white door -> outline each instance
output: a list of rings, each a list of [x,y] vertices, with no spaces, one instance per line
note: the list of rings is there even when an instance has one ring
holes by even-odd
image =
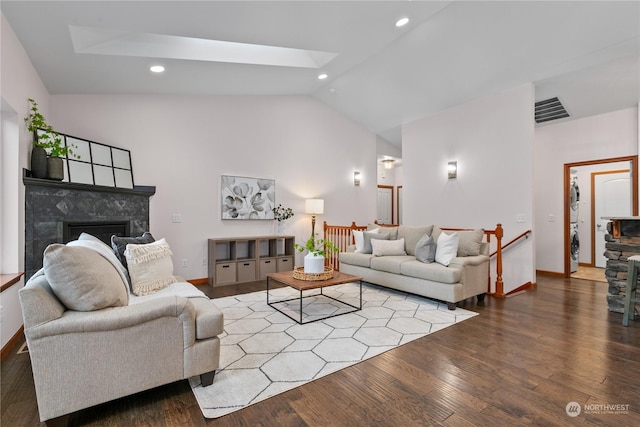
[[[605,268],[607,258],[603,255],[605,251],[605,237],[608,220],[603,220],[602,217],[625,216],[632,216],[631,206],[632,194],[630,176],[630,172],[618,172],[614,173],[594,173],[593,179],[594,185],[594,217],[595,230],[593,230],[595,241],[595,266]]]
[[[377,219],[378,223],[383,224],[392,224],[392,188],[378,187],[377,196]]]

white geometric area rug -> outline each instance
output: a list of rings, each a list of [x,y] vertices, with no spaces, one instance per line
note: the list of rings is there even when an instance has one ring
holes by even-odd
[[[224,312],[225,331],[221,336],[220,368],[216,373],[213,384],[207,387],[200,387],[199,377],[190,378],[190,384],[204,416],[208,418],[216,418],[296,387],[477,315],[478,314],[464,309],[448,310],[446,305],[429,299],[363,283],[362,288],[362,310],[301,325],[266,304],[266,291],[216,299],[212,301]],[[303,301],[303,313],[309,316],[302,321],[313,320],[313,316],[324,316],[352,309],[325,297],[305,297]],[[354,283],[324,288],[322,293],[358,306],[359,285]],[[270,301],[298,297],[299,291],[287,287],[270,290]],[[295,312],[294,317],[299,316],[299,300],[278,305],[281,309]]]

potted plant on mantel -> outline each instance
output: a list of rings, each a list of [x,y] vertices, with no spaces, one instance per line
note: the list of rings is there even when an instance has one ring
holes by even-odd
[[[307,250],[310,252],[304,257],[304,273],[309,274],[324,273],[325,255],[329,256],[334,252],[338,252],[339,248],[330,241],[316,238],[313,234],[306,242],[304,246],[294,243],[294,247],[299,254]]]
[[[59,134],[53,130],[39,111],[37,102],[33,98],[28,98],[30,105],[29,115],[24,118],[28,130],[33,133],[34,137],[33,143],[34,145],[31,157],[31,172],[33,177],[60,180],[64,179],[64,167],[63,158],[69,154],[77,158],[81,158],[75,155],[70,147],[64,144]]]

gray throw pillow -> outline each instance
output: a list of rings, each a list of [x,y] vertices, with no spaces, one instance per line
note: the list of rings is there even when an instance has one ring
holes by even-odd
[[[425,234],[432,235],[433,225],[425,226],[408,226],[402,225],[398,227],[397,237],[398,239],[403,238],[405,239],[405,249],[408,255],[415,255],[415,249],[418,242]]]
[[[114,251],[118,259],[123,265],[126,268],[128,268],[126,258],[124,254],[127,244],[146,244],[154,242],[155,240],[150,232],[145,232],[142,236],[136,237],[122,237],[113,235],[111,238],[111,244]]]
[[[415,249],[415,255],[417,260],[424,263],[431,263],[435,261],[436,249],[436,243],[432,236],[425,234],[418,242]]]
[[[389,236],[388,234],[375,233],[369,232],[364,232],[364,247],[362,253],[367,254],[372,254],[373,249],[371,244],[371,240],[374,239],[384,240],[388,240]]]
[[[470,231],[458,231],[459,243],[457,252],[457,256],[461,257],[468,256],[474,256],[479,255],[481,246],[482,240],[484,236],[484,229],[477,229]]]
[[[45,276],[51,288],[60,301],[69,309],[77,311],[91,311],[111,307],[127,305],[128,299],[127,287],[116,268],[110,262],[97,252],[90,248],[79,246],[68,246],[60,244],[51,244],[44,252],[43,265]]]

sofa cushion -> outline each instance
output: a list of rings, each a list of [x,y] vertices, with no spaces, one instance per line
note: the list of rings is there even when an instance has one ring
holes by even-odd
[[[358,230],[353,230],[353,234],[355,245],[355,252],[362,253],[364,253],[365,243],[364,235],[364,231]],[[369,230],[368,231],[368,232],[373,233],[378,233],[380,229],[376,228],[375,229]]]
[[[472,230],[461,231],[457,232],[459,240],[458,247],[457,256],[461,257],[468,256],[476,256],[480,254],[480,248],[484,234],[484,229],[476,229]]]
[[[401,274],[401,265],[406,262],[415,260],[415,256],[404,255],[406,256],[395,256],[373,257],[370,264],[372,269],[397,274]]]
[[[398,228],[398,232],[397,239],[404,238],[405,240],[405,249],[408,255],[415,255],[415,249],[418,242],[425,234],[430,235],[432,231],[433,225],[416,227],[417,226],[408,226],[400,225]]]
[[[341,252],[339,255],[339,259],[341,263],[357,266],[365,267],[369,268],[371,259],[374,257],[372,254],[366,254],[351,252]]]
[[[452,259],[456,257],[458,248],[458,234],[455,232],[451,234],[447,234],[443,231],[438,238],[437,242],[436,249],[435,261],[445,266],[448,266]]]
[[[398,226],[389,226],[378,224],[368,224],[367,226],[367,230],[372,230],[378,228],[380,233],[389,234],[389,240],[395,240],[399,237],[397,237],[398,230]]]
[[[462,271],[460,268],[446,267],[438,263],[431,263],[427,264],[416,260],[412,261],[406,262],[401,265],[401,272],[403,275],[437,282],[452,284],[460,282],[462,275]]]
[[[125,284],[116,268],[106,259],[96,251],[87,247],[52,244],[45,248],[43,262],[45,276],[51,288],[60,301],[69,309],[77,311],[92,311],[102,309],[107,307],[124,306],[128,304],[128,295]]]
[[[368,232],[364,232],[364,248],[362,253],[367,254],[371,254],[373,250],[371,242],[373,240],[388,240],[389,236],[388,234],[376,233]]]
[[[176,277],[172,274],[173,268],[172,253],[165,239],[163,238],[150,244],[128,244],[125,253],[129,268],[132,292],[137,295],[145,295],[159,290],[164,288],[169,284],[177,282]]]
[[[127,261],[124,254],[127,244],[147,244],[156,240],[153,237],[150,232],[145,232],[142,236],[136,237],[122,237],[113,235],[111,238],[111,244],[114,251],[117,257],[122,264],[128,269]]]
[[[436,243],[432,236],[425,234],[419,241],[416,245],[415,254],[417,260],[424,263],[431,263],[435,261],[436,247]]]
[[[396,256],[407,255],[405,248],[405,244],[404,239],[392,240],[371,240],[372,250],[372,254],[375,256]]]

